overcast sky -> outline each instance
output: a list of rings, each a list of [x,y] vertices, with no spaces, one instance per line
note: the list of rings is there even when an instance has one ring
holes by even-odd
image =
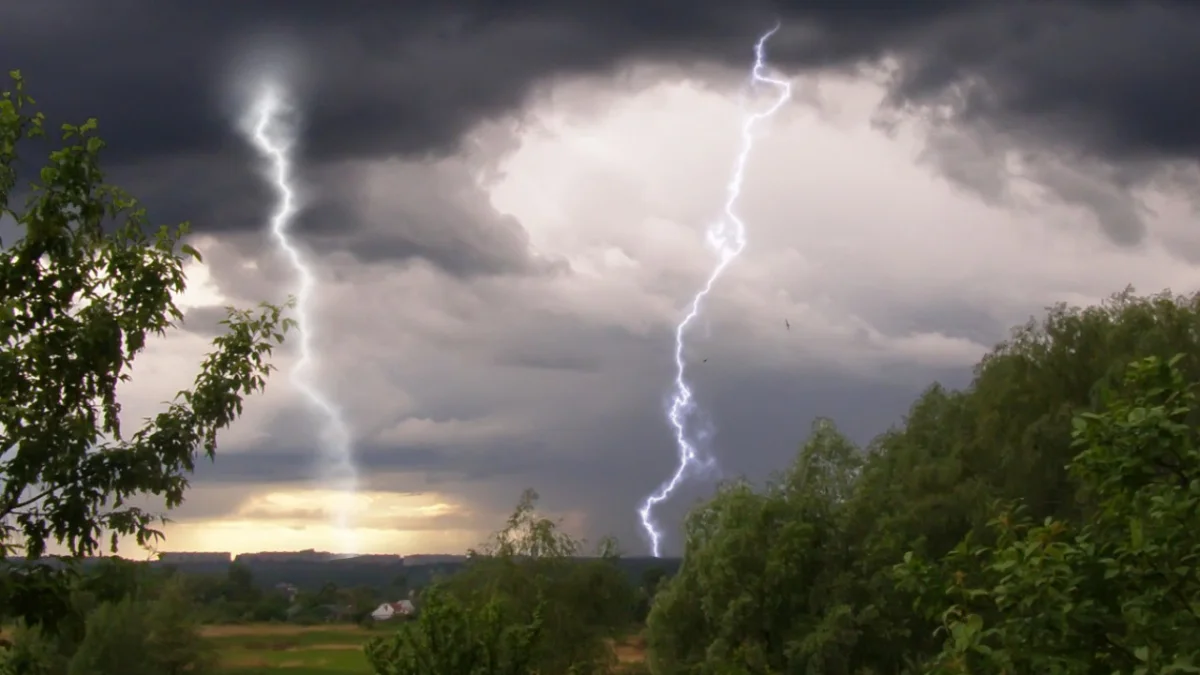
[[[715,261],[702,233],[720,212],[744,110],[770,102],[744,86],[754,38],[781,18],[768,59],[794,82],[795,99],[766,127],[751,159],[741,207],[750,245],[723,277],[689,339],[690,372],[720,473],[696,479],[659,513],[667,527],[666,552],[679,551],[679,519],[722,476],[762,477],[789,464],[815,416],[830,416],[859,443],[899,421],[915,395],[934,380],[962,386],[974,362],[1012,327],[1053,302],[1092,303],[1120,289],[1194,291],[1200,281],[1200,231],[1194,226],[1200,115],[1200,6],[1194,2],[952,0],[874,1],[463,0],[323,1],[43,0],[0,4],[0,66],[23,69],[32,92],[54,123],[99,117],[113,179],[142,198],[157,222],[190,220],[206,264],[190,268],[187,327],[151,347],[124,393],[128,418],[144,417],[191,379],[223,305],[283,300],[294,280],[264,230],[273,197],[236,125],[248,81],[279,63],[303,111],[300,169],[307,208],[294,230],[320,280],[312,316],[322,384],[347,413],[362,477],[357,536],[363,551],[460,552],[500,525],[524,487],[536,487],[546,508],[588,539],[615,533],[630,553],[645,553],[635,508],[673,469],[676,451],[662,412],[671,385],[673,327]],[[165,550],[335,549],[339,540],[328,526],[331,498],[314,478],[316,420],[285,376],[293,354],[284,352],[279,373],[224,438],[217,462],[202,467],[168,534]]]

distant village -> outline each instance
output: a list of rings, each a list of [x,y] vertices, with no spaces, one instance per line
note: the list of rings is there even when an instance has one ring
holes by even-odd
[[[413,616],[420,608],[420,593],[431,584],[460,572],[468,562],[468,556],[459,554],[378,554],[346,555],[308,549],[299,551],[273,551],[249,553],[180,551],[159,552],[150,558],[128,562],[153,568],[166,568],[191,578],[197,589],[197,600],[206,610],[205,620],[211,623],[248,620],[297,622],[302,623],[400,619]],[[633,584],[638,582],[653,568],[671,575],[677,570],[681,560],[640,557],[624,557],[615,562]],[[107,557],[84,558],[83,567],[102,564]],[[65,563],[50,556],[33,562],[54,566]]]
[[[436,571],[449,572],[467,560],[466,555],[424,554],[404,556],[397,554],[344,555],[308,549],[300,551],[243,553],[235,555],[229,552],[160,552],[152,563],[195,572],[212,571],[237,565],[253,571],[257,585],[271,589],[287,599],[286,620],[294,620],[307,609],[310,619],[318,617],[327,621],[344,621],[362,611],[351,602],[325,602],[308,608],[300,599],[305,587],[311,593],[320,589],[369,581],[373,582],[377,589],[386,586],[394,588],[400,578],[406,597],[377,604],[368,614],[373,621],[385,621],[410,617],[416,613],[415,592],[429,582]],[[400,577],[394,577],[398,568],[426,570],[424,573],[400,572]]]

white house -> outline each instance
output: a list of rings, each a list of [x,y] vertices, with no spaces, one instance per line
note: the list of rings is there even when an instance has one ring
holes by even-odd
[[[413,604],[410,600],[405,599],[392,603],[384,603],[371,613],[371,617],[375,620],[380,621],[388,620],[398,616],[403,617],[411,616],[415,612],[415,608]]]

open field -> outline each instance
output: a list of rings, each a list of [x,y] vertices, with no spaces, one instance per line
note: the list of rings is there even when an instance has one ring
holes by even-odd
[[[294,675],[367,675],[371,673],[361,647],[374,636],[387,634],[387,628],[367,630],[354,626],[323,626],[309,627],[263,624],[252,625],[207,626],[202,633],[217,646],[221,667],[219,672],[229,675],[260,675],[279,672]]]
[[[307,627],[271,624],[206,626],[202,633],[216,645],[220,658],[220,672],[226,675],[262,675],[273,673],[292,675],[369,675],[370,670],[361,648],[372,637],[389,634],[387,625],[368,630],[355,626],[317,626]],[[643,662],[645,652],[644,641],[635,636],[613,646],[620,664],[625,667]]]
[[[307,627],[271,624],[206,626],[202,633],[217,646],[221,665],[220,672],[226,675],[262,675],[273,673],[292,675],[369,675],[370,670],[361,647],[374,636],[388,635],[389,628],[385,625],[368,630],[355,626],[317,626]],[[644,661],[644,642],[636,636],[614,645],[619,664],[626,667]]]

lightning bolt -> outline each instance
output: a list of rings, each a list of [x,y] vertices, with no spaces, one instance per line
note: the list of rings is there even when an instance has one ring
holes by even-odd
[[[254,123],[249,136],[255,148],[269,165],[271,179],[279,199],[268,225],[279,250],[290,263],[297,280],[295,312],[296,325],[299,335],[299,356],[290,373],[292,383],[322,419],[320,453],[327,466],[326,481],[344,498],[352,498],[357,488],[357,472],[353,459],[351,434],[338,408],[312,379],[316,358],[311,344],[312,332],[309,305],[316,282],[315,277],[298,249],[290,240],[289,229],[299,210],[295,188],[293,184],[291,155],[293,140],[280,119],[291,110],[275,86],[264,86],[254,106]],[[337,531],[339,552],[347,554],[359,552],[353,531],[351,502],[347,499],[334,506],[333,524]]]
[[[693,394],[685,378],[684,337],[689,326],[700,314],[705,299],[727,267],[740,255],[747,243],[745,225],[736,213],[735,207],[741,193],[747,161],[754,146],[754,129],[758,123],[774,115],[791,97],[791,83],[766,75],[765,43],[781,28],[779,23],[760,37],[754,47],[755,60],[751,72],[751,84],[766,84],[779,89],[779,96],[771,107],[762,112],[747,114],[743,119],[741,130],[741,145],[727,189],[724,216],[711,226],[706,233],[707,242],[718,252],[718,261],[704,285],[692,299],[686,315],[676,328],[674,357],[676,368],[673,396],[665,417],[674,430],[679,462],[673,475],[645,500],[639,511],[641,523],[650,540],[652,556],[659,557],[662,535],[652,516],[653,507],[667,500],[682,481],[691,467],[705,468],[712,465],[714,459],[700,460],[695,445],[688,438],[687,419],[694,408]]]

